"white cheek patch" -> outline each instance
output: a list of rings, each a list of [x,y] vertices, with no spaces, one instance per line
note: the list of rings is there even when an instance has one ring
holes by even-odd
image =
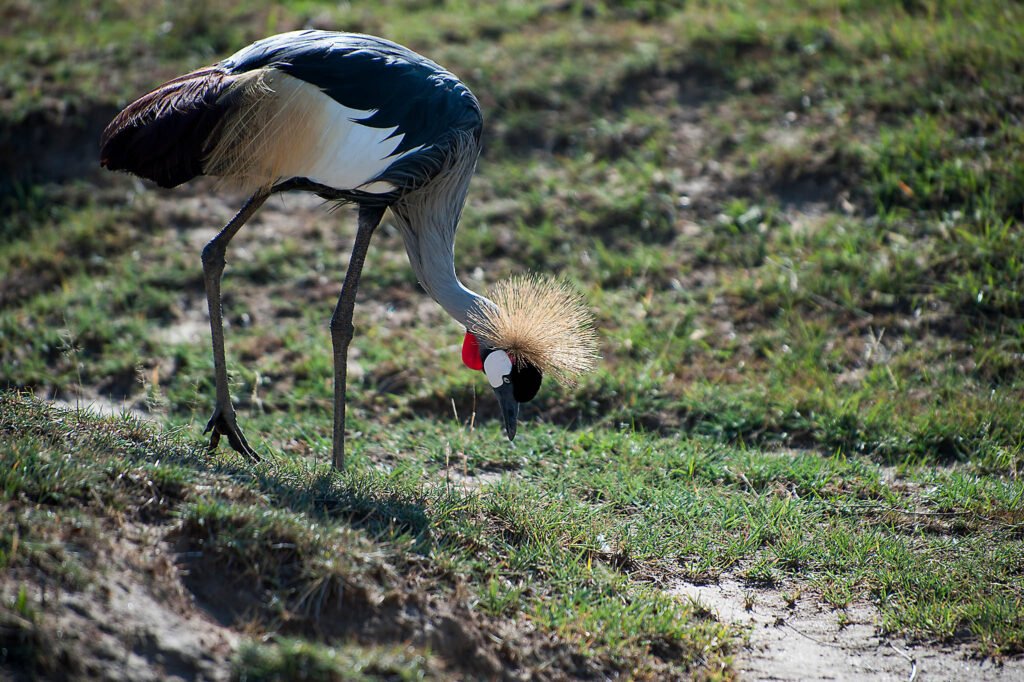
[[[511,360],[506,352],[501,350],[495,350],[490,353],[483,362],[483,369],[492,388],[497,388],[503,385],[505,377],[511,373],[512,369],[512,364]]]

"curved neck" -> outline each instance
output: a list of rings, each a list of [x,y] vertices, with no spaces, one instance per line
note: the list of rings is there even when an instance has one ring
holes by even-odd
[[[401,225],[403,221],[399,216],[398,220],[402,232],[410,262],[420,283],[429,295],[442,306],[446,312],[463,326],[468,328],[470,312],[482,305],[493,305],[488,299],[467,288],[458,278],[454,265],[454,240],[446,240],[441,230],[429,223],[417,225]]]
[[[475,168],[478,149],[474,140],[458,140],[451,150],[450,164],[423,187],[406,195],[391,207],[403,237],[410,263],[424,289],[459,323],[468,328],[470,312],[480,307],[494,305],[490,300],[465,287],[456,274],[454,264],[455,235],[471,176]]]

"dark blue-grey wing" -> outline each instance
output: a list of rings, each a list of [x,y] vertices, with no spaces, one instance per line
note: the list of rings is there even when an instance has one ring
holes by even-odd
[[[283,34],[260,40],[217,65],[233,74],[271,66],[313,85],[344,106],[374,112],[359,122],[363,125],[385,129],[396,128],[391,136],[403,136],[394,153],[399,154],[418,149],[390,166],[377,179],[391,182],[404,189],[411,189],[430,179],[442,166],[453,136],[470,133],[479,141],[482,119],[479,103],[469,89],[455,76],[430,60],[398,44],[371,36],[310,30]]]

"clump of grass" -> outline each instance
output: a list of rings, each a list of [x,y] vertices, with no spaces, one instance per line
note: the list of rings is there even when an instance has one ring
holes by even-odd
[[[290,619],[300,627],[315,628],[321,623],[338,632],[370,620],[394,580],[383,563],[372,561],[376,550],[358,534],[302,522],[293,513],[258,507],[233,505],[218,501],[202,501],[182,509],[182,523],[175,535],[183,550],[196,556],[194,589],[210,596],[223,591],[225,581],[239,594],[237,617],[250,616],[245,610],[261,603],[270,612],[263,617],[286,626]],[[202,576],[212,571],[218,572],[213,584],[204,584]],[[378,578],[366,578],[370,571],[377,571]]]
[[[362,647],[355,645],[332,647],[292,638],[280,637],[268,643],[248,642],[242,647],[233,664],[235,678],[248,682],[285,682],[293,680],[302,680],[310,682],[339,682],[343,680],[419,680],[428,675],[438,675],[441,671],[431,668],[428,655],[409,646],[379,647]]]

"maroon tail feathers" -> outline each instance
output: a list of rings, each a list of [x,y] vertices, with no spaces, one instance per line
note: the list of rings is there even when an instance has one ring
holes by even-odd
[[[109,170],[124,170],[154,181],[162,187],[174,187],[202,174],[202,160],[211,148],[218,125],[232,106],[231,97],[222,97],[234,78],[216,67],[208,67],[171,80],[135,101],[118,114],[103,132],[100,144],[100,164]]]

